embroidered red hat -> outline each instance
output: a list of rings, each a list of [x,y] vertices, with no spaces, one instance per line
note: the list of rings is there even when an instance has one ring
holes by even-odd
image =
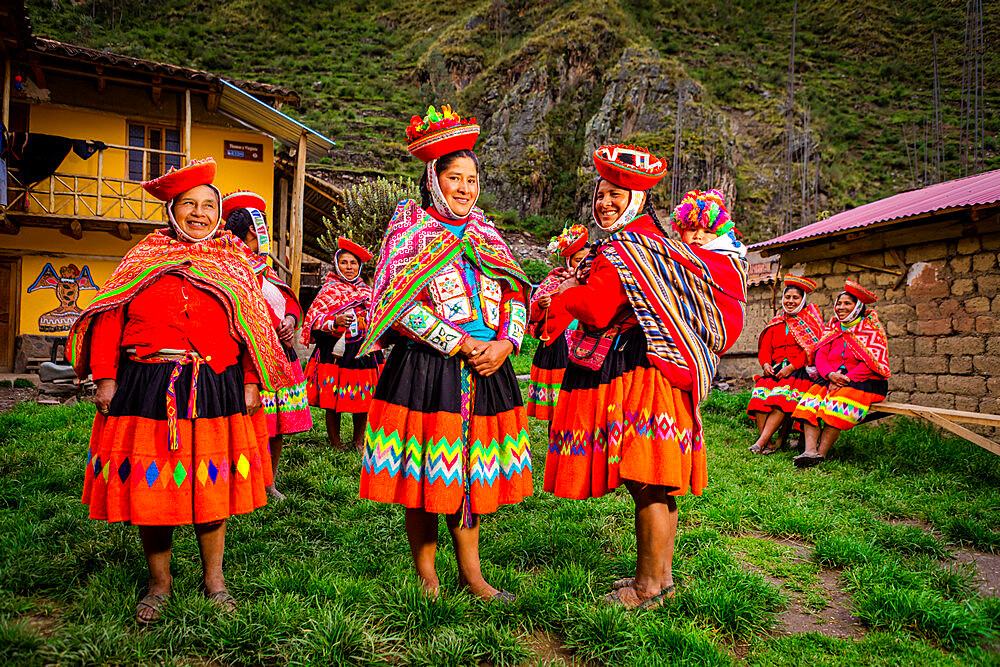
[[[202,160],[193,161],[180,169],[172,168],[165,174],[155,179],[143,182],[142,187],[154,197],[165,202],[169,202],[179,195],[199,185],[212,185],[217,171],[217,166],[214,158],[210,157]]]
[[[431,105],[423,118],[415,115],[411,118],[411,123],[406,129],[406,135],[409,142],[407,148],[416,157],[425,163],[449,153],[460,150],[472,150],[481,130],[475,118],[463,119],[451,110],[450,105],[444,105],[440,112]]]
[[[633,191],[647,191],[663,178],[667,171],[665,163],[644,148],[628,145],[601,145],[593,154],[594,163],[600,176],[611,183]]]
[[[575,224],[565,229],[557,236],[551,238],[548,251],[557,253],[562,257],[567,259],[585,247],[589,239],[589,230],[584,226],[579,224]]]
[[[815,290],[818,284],[813,280],[805,277],[786,274],[783,279],[786,288],[789,287],[794,287],[800,289],[804,294],[808,294]]]
[[[877,300],[876,295],[856,282],[851,280],[846,280],[844,291],[853,296],[862,303],[867,305],[873,303]]]
[[[245,208],[253,208],[266,213],[266,200],[256,193],[249,191],[236,191],[225,195],[222,199],[222,219],[227,219],[232,212],[238,209]]]
[[[345,237],[340,237],[338,240],[338,250],[343,250],[356,256],[360,264],[369,261],[373,257],[372,253],[360,245]]]

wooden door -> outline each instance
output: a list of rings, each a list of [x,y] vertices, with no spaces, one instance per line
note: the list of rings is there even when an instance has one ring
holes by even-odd
[[[0,259],[0,372],[11,372],[13,368],[14,343],[17,329],[18,264],[18,260]]]

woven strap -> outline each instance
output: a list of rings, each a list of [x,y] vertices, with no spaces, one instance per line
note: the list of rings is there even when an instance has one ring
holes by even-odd
[[[188,400],[186,419],[191,420],[197,418],[197,410],[196,406],[199,371],[205,360],[195,352],[189,351],[181,354],[161,353],[140,357],[131,350],[128,355],[132,360],[142,363],[174,363],[167,388],[166,403],[168,430],[168,450],[173,451],[179,450],[180,446],[177,424],[176,382],[185,365],[192,364],[193,368],[191,388]]]

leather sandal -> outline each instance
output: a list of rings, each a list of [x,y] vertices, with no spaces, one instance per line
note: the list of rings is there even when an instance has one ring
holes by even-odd
[[[161,594],[148,594],[141,599],[137,604],[135,608],[135,617],[137,622],[141,625],[148,625],[157,621],[161,618],[163,609],[168,601],[170,596],[168,592]],[[144,617],[139,613],[145,609],[149,609],[153,611],[148,617]]]
[[[229,613],[235,612],[237,609],[237,602],[227,589],[223,589],[214,593],[206,593],[206,598],[211,602],[219,606],[224,612]]]

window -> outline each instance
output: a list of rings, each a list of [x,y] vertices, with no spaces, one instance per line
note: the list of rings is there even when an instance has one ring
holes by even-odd
[[[158,126],[129,123],[128,128],[128,143],[130,147],[142,148],[181,153],[180,129]],[[130,150],[128,157],[128,179],[134,181],[150,180],[163,174],[172,167],[181,168],[182,156],[178,154],[173,155],[139,150]]]

